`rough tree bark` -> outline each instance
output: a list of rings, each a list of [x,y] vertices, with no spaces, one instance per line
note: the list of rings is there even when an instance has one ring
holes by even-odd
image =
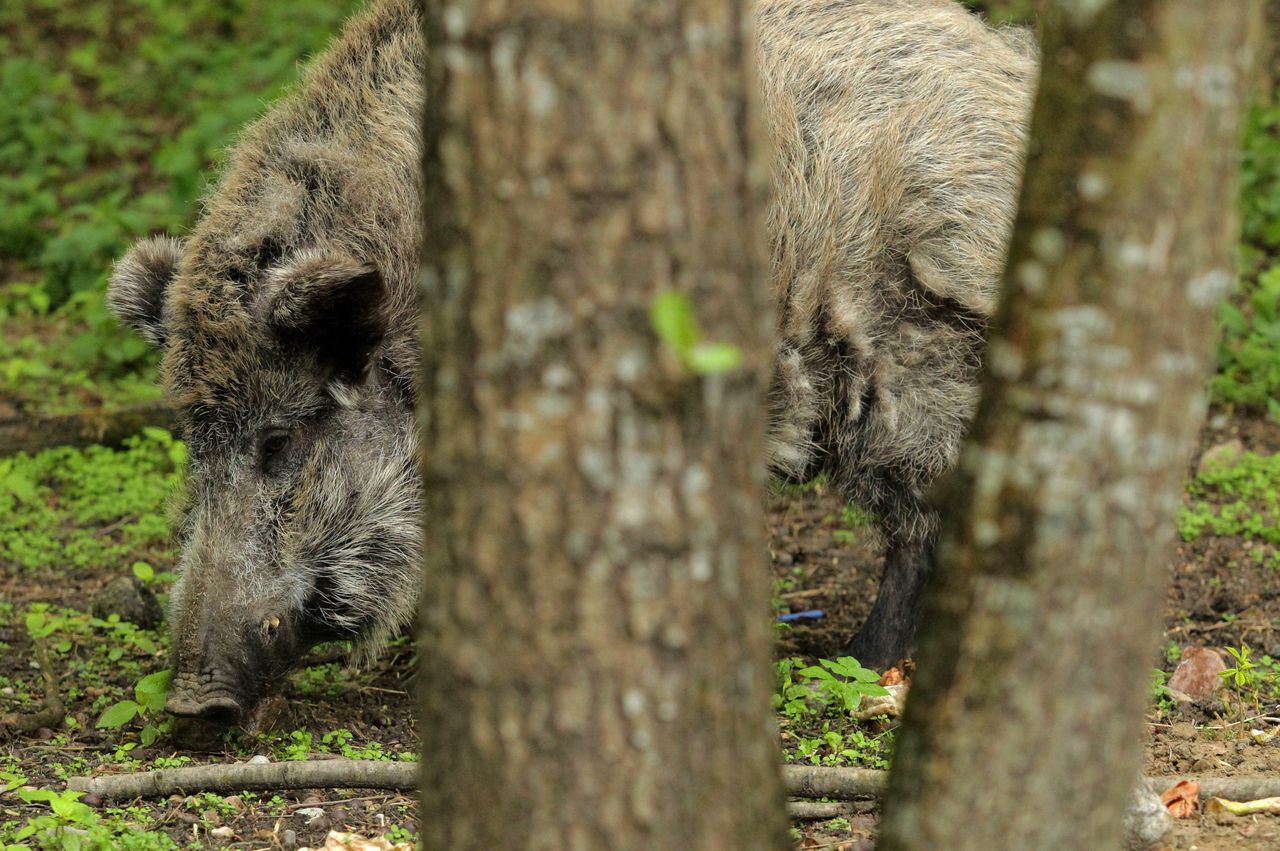
[[[969,447],[943,501],[949,519],[919,658],[919,669],[898,749],[878,848],[889,849],[1113,848],[1120,844],[1121,814],[1137,778],[1141,716],[1158,627],[1180,485],[1202,417],[1215,305],[1232,281],[1236,237],[1234,164],[1238,117],[1258,27],[1258,3],[1191,0],[1058,1],[1043,18],[1043,72],[1032,128],[1033,144],[1000,316],[992,331],[989,376]]]
[[[422,639],[423,841],[427,848],[770,848],[786,839],[769,701],[768,583],[762,538],[763,400],[773,320],[766,284],[762,210],[765,177],[755,127],[749,10],[743,0],[432,0],[426,4],[429,67],[424,168],[426,191],[422,404],[427,544]],[[707,338],[732,343],[744,354],[741,366],[726,375],[696,376],[650,330],[649,310],[665,289],[687,293]]]

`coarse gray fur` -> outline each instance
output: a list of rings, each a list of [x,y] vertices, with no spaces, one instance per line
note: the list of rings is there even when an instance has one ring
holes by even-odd
[[[191,466],[180,519],[181,577],[172,594],[176,678],[170,707],[183,715],[222,710],[236,718],[280,679],[302,647],[325,636],[358,636],[369,653],[405,624],[414,612],[421,527],[413,414],[417,356],[414,276],[420,243],[419,130],[424,55],[413,1],[375,0],[306,71],[299,85],[242,134],[190,237],[144,239],[117,264],[108,299],[119,316],[164,351],[163,380],[190,446]],[[779,352],[770,409],[769,462],[778,475],[798,480],[826,471],[842,492],[877,513],[892,541],[924,541],[935,523],[922,498],[929,484],[950,466],[975,404],[982,335],[992,309],[1014,213],[1035,64],[1030,39],[1020,31],[993,31],[949,0],[764,0],[757,16],[763,107],[775,151],[775,194],[769,217],[774,284],[781,309]]]

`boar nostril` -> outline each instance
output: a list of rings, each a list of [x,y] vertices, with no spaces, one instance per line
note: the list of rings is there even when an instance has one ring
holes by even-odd
[[[241,716],[241,712],[239,706],[219,705],[214,705],[201,714],[200,718],[209,724],[219,727],[228,727],[238,722]]]

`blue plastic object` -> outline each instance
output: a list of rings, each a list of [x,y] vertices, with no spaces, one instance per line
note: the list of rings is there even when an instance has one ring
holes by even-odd
[[[812,609],[803,611],[779,614],[776,619],[782,622],[791,622],[803,620],[816,620],[824,617],[824,611],[819,609]]]

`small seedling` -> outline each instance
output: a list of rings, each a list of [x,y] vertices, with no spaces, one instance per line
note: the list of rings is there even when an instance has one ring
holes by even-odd
[[[697,375],[713,375],[731,372],[740,366],[742,358],[740,350],[730,343],[706,341],[695,316],[692,303],[685,293],[669,290],[658,294],[651,305],[650,316],[651,325],[659,338],[672,352],[684,368]]]
[[[135,700],[125,700],[108,707],[99,718],[96,727],[106,729],[120,728],[137,717],[143,717],[147,722],[138,737],[144,746],[149,746],[170,730],[172,719],[156,720],[156,716],[163,712],[171,679],[171,671],[162,671],[142,678],[135,687]]]

